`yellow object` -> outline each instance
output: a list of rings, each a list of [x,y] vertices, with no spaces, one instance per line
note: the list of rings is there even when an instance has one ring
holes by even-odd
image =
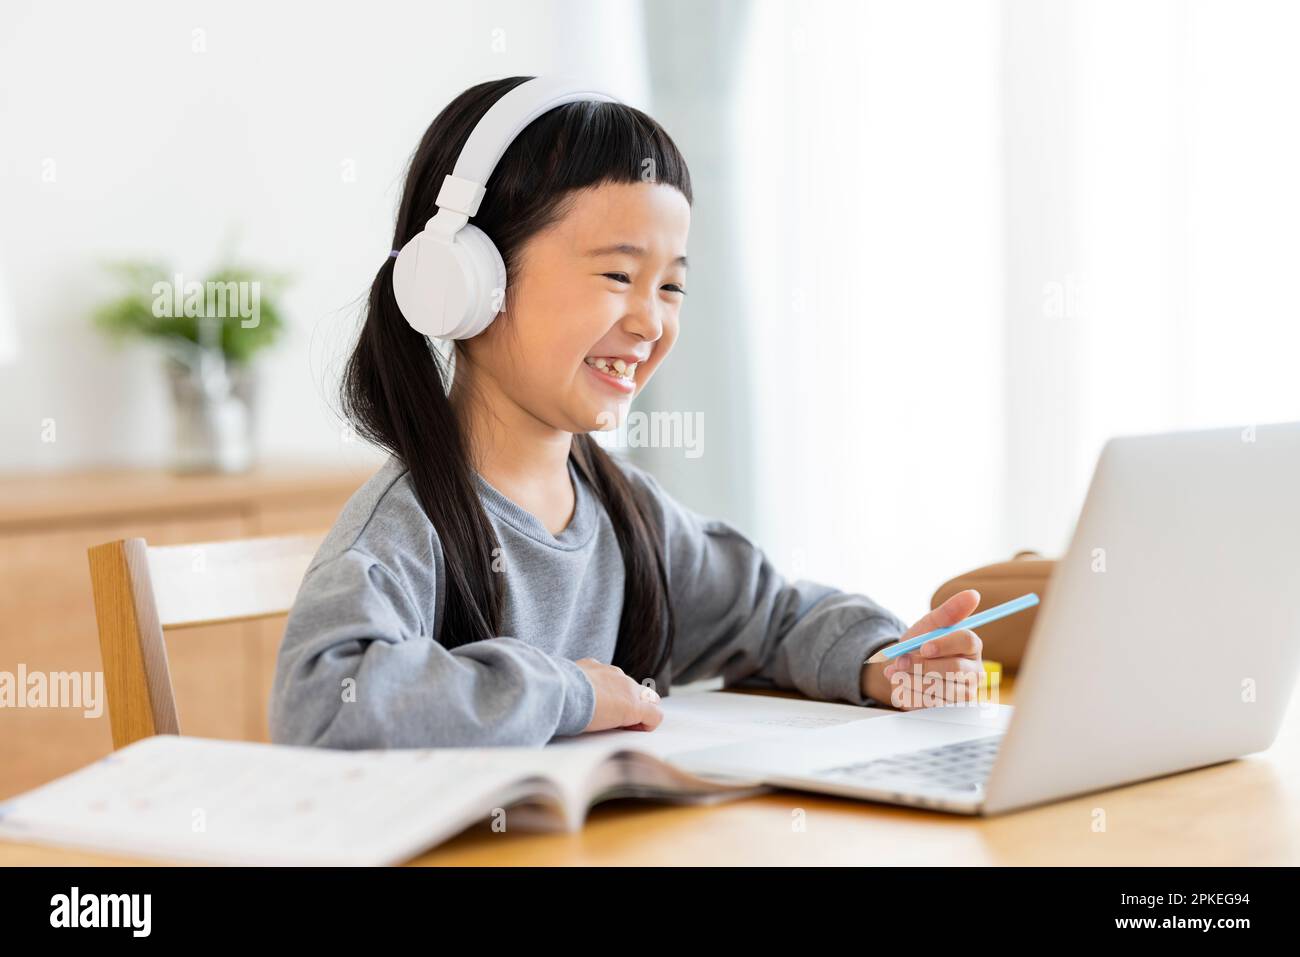
[[[1002,673],[1002,666],[1001,662],[989,660],[983,660],[983,665],[984,675],[981,683],[981,687],[992,688],[997,688],[1000,684]]]

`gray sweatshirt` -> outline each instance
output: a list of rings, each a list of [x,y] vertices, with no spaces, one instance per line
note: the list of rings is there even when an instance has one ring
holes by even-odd
[[[269,705],[272,742],[348,749],[456,746],[535,745],[582,732],[594,715],[595,690],[575,661],[587,657],[611,663],[617,638],[625,583],[622,556],[608,515],[571,460],[568,465],[577,498],[573,520],[556,536],[476,473],[474,480],[501,547],[496,560],[505,579],[501,635],[448,650],[439,640],[446,569],[437,534],[418,502],[406,468],[392,456],[349,500],[306,571],[282,638]],[[749,540],[724,522],[701,517],[671,498],[648,472],[614,455],[628,478],[649,490],[665,545],[669,594],[677,624],[671,662],[656,689],[666,696],[672,685],[723,675],[724,684],[759,684],[797,690],[812,698],[872,705],[860,687],[863,660],[904,632],[903,622],[867,597],[804,581],[787,582]]]

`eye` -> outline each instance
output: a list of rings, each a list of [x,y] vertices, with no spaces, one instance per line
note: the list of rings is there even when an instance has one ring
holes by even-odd
[[[621,283],[630,284],[631,280],[627,273],[620,272],[608,272],[601,275]],[[686,290],[676,283],[664,285],[663,289],[684,295],[686,294]]]

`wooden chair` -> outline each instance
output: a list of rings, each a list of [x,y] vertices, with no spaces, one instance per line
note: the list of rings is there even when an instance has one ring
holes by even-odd
[[[142,538],[120,539],[87,549],[114,749],[155,734],[180,734],[174,692],[168,666],[164,632],[213,624],[251,621],[287,613],[308,566],[324,534],[260,538],[169,546],[149,546]]]

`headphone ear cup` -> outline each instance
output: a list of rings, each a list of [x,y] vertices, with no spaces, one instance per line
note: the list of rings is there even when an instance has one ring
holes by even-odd
[[[463,339],[476,335],[488,326],[498,311],[498,296],[504,293],[506,279],[504,262],[495,246],[483,232],[471,224],[466,224],[455,235],[450,244],[424,230],[406,244],[398,254],[393,273],[394,294],[403,316],[414,329],[427,336],[446,339]]]
[[[422,334],[437,338],[443,337],[450,328],[446,321],[449,305],[455,312],[454,300],[459,299],[464,293],[449,294],[454,279],[453,262],[449,247],[422,231],[405,244],[400,251],[393,269],[393,290],[399,309],[411,327]]]
[[[455,243],[462,251],[462,259],[467,277],[467,287],[472,291],[467,298],[464,319],[451,336],[457,339],[465,339],[477,335],[488,327],[503,306],[506,286],[506,269],[499,251],[489,237],[474,225],[468,224],[456,233]]]

